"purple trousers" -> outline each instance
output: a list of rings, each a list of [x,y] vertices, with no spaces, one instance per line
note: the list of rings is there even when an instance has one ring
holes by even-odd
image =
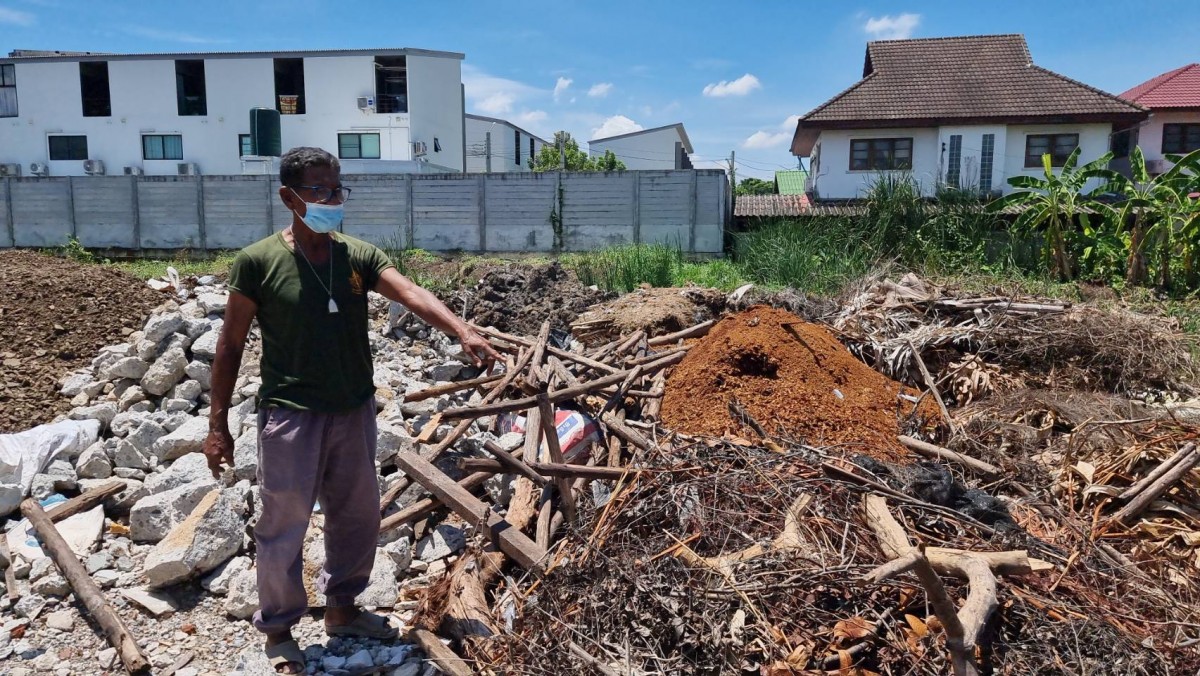
[[[262,513],[254,529],[257,552],[257,575],[260,610],[254,614],[255,627],[266,634],[288,630],[309,609],[304,585],[302,550],[315,500],[319,500],[324,516],[325,565],[317,584],[331,607],[349,606],[366,587],[373,566],[380,521],[378,482],[375,467],[377,432],[374,399],[353,411],[335,414],[272,407],[258,411],[258,481],[261,489]]]

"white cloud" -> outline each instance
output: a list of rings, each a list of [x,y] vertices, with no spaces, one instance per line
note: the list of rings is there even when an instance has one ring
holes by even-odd
[[[787,117],[783,123],[781,124],[781,128],[790,130],[794,131],[798,122],[799,122],[801,115],[795,114]]]
[[[2,7],[0,7],[0,24],[8,24],[27,27],[33,25],[36,21],[35,15],[31,13]]]
[[[645,128],[633,120],[622,115],[615,115],[605,119],[601,125],[592,131],[591,139],[605,138],[643,130]]]
[[[557,79],[553,91],[553,97],[556,102],[562,94],[572,85],[573,81],[572,79],[559,76]]]
[[[502,115],[511,112],[516,97],[511,93],[505,92],[497,92],[474,102],[474,108],[484,113],[492,115]]]
[[[782,145],[787,142],[792,138],[792,134],[788,132],[769,133],[761,130],[756,132],[743,141],[742,147],[748,149],[765,149],[774,148]]]
[[[510,113],[518,103],[526,99],[545,95],[545,91],[518,81],[491,75],[471,65],[466,64],[462,65],[462,79],[468,104],[470,110],[492,115],[502,115]]]
[[[757,77],[748,73],[739,78],[731,81],[719,81],[721,82],[706,85],[703,90],[703,95],[711,97],[744,96],[757,89],[761,88],[761,84]]]
[[[515,121],[520,124],[531,125],[537,123],[544,122],[548,117],[547,113],[542,110],[531,110],[529,111],[523,111],[515,117]]]
[[[125,32],[140,37],[158,41],[200,45],[205,44],[219,44],[231,42],[227,39],[214,38],[176,31],[165,30],[144,26],[129,26],[124,28]]]
[[[612,90],[614,86],[612,83],[606,82],[604,83],[598,83],[594,85],[588,90],[587,95],[594,98],[602,98],[608,95]]]
[[[869,17],[864,26],[864,32],[876,39],[886,40],[891,39],[905,39],[912,36],[920,21],[920,15],[912,13],[904,13],[894,16]]]

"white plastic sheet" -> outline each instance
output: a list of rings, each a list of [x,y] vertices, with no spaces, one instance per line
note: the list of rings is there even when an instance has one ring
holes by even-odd
[[[15,509],[23,497],[28,495],[34,476],[43,471],[56,456],[65,453],[77,455],[97,440],[102,424],[97,420],[69,421],[39,426],[23,432],[0,435],[0,488],[8,489],[0,492],[7,497],[0,499],[0,516],[6,515]]]

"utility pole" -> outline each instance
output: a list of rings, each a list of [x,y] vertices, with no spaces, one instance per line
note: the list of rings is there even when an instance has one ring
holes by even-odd
[[[485,148],[486,168],[486,172],[491,173],[492,169],[492,155],[491,136],[491,132],[489,131],[485,133]]]
[[[736,180],[736,174],[735,151],[731,150],[731,154],[729,160],[730,189],[732,195],[735,191],[737,185]]]
[[[560,155],[560,170],[566,170],[565,149],[565,142],[560,141],[559,145]]]

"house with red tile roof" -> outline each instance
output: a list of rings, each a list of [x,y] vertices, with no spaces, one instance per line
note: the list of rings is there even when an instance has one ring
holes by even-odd
[[[1049,154],[1057,167],[1078,147],[1082,163],[1098,158],[1110,149],[1112,132],[1134,127],[1149,117],[1146,108],[1035,65],[1023,35],[990,35],[942,38],[877,41],[867,45],[862,79],[799,119],[790,150],[797,156],[810,158],[809,193],[820,199],[860,199],[879,174],[910,173],[927,196],[933,196],[941,185],[952,185],[985,193],[1009,191],[1007,178],[1042,173],[1042,154]]]
[[[1120,97],[1150,110],[1150,118],[1130,133],[1130,145],[1140,145],[1150,173],[1160,173],[1172,166],[1164,159],[1167,154],[1184,154],[1200,148],[1200,63],[1192,63],[1155,77],[1122,93]]]

